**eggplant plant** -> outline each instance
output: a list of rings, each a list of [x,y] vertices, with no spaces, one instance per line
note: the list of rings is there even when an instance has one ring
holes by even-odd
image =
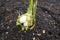
[[[37,0],[28,0],[29,4],[29,8],[28,6],[27,11],[25,14],[19,15],[18,16],[16,23],[16,25],[20,25],[23,32],[23,30],[31,30],[35,27],[36,21],[35,15],[36,11],[37,4]]]

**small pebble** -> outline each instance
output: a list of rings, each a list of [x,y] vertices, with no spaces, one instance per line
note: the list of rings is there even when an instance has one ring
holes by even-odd
[[[7,30],[8,29],[11,27],[7,26]]]
[[[51,15],[47,15],[50,17],[51,17]]]
[[[56,28],[55,24],[54,27],[55,28]]]
[[[26,33],[26,31],[23,32]]]
[[[45,30],[43,30],[43,33],[45,33]]]
[[[13,20],[8,21],[11,23],[12,21]]]
[[[46,10],[45,13],[48,13]]]
[[[41,36],[41,34],[36,34],[39,36]]]
[[[35,35],[34,32],[33,35]]]
[[[50,4],[50,6],[53,6],[53,4]]]
[[[35,40],[35,37],[33,37],[33,40]]]
[[[58,6],[57,9],[60,9]]]
[[[5,33],[8,34],[8,32]]]

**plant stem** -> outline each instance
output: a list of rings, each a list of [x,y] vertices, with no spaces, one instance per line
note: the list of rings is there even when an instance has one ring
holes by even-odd
[[[29,6],[27,10],[28,15],[29,14],[32,14],[33,6],[33,0],[30,0],[29,2]]]
[[[35,15],[36,11],[37,1],[39,0],[30,0],[29,2],[29,6],[27,10],[27,13],[33,15]]]
[[[33,10],[32,14],[35,16],[37,5],[38,0],[34,0]]]

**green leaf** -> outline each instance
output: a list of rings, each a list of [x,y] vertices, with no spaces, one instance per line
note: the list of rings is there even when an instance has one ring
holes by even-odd
[[[18,15],[18,18],[16,22],[16,25],[20,25],[19,19],[20,21],[20,15]]]
[[[17,19],[16,24],[16,25],[20,25],[19,19]]]

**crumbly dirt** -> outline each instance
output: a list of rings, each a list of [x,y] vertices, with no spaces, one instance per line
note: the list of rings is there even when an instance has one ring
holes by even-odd
[[[18,14],[22,14],[26,13],[27,8],[28,6],[28,2],[25,0],[0,0],[0,40],[60,40],[60,0],[38,0],[37,10],[36,15],[36,20],[37,20],[35,28],[32,30],[25,31],[21,31],[21,27],[20,26],[16,26],[16,21]]]

